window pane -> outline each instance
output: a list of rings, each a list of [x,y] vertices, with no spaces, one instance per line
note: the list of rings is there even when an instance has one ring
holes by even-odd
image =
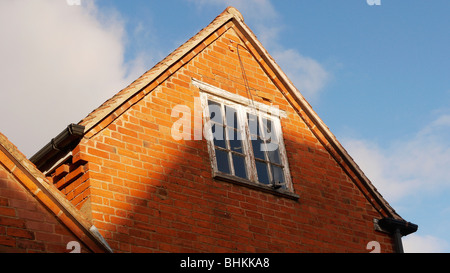
[[[218,123],[223,124],[223,120],[221,112],[221,108],[220,104],[212,101],[208,100],[208,104],[210,116],[210,120],[211,120]]]
[[[283,184],[285,182],[284,177],[283,169],[277,166],[273,165],[271,165],[272,169],[273,179],[274,177],[274,183],[277,184]]]
[[[228,154],[226,151],[222,151],[222,150],[217,149],[215,150],[216,154],[216,158],[217,162],[218,170],[225,173],[230,173],[229,163],[228,158]]]
[[[212,132],[214,139],[214,145],[226,149],[226,144],[225,139],[226,141],[225,135],[225,131],[223,125],[213,124],[212,128]]]
[[[262,117],[262,122],[263,130],[264,134],[270,134],[272,130],[272,124],[271,120],[263,118]]]
[[[263,143],[261,139],[259,138],[256,140],[252,140],[253,154],[255,157],[260,159],[265,160],[264,153],[263,149],[262,151],[263,146],[262,145]]]
[[[259,182],[265,184],[269,184],[269,178],[267,168],[267,164],[263,162],[256,161],[256,167],[257,171],[258,179]]]
[[[234,170],[235,170],[235,175],[242,178],[247,178],[246,170],[245,165],[245,158],[241,156],[234,154],[232,154]]]
[[[277,138],[276,133],[274,129],[274,125],[272,121],[269,119],[262,118],[262,133],[264,136],[264,140],[265,140],[270,143],[277,142]]]
[[[268,154],[270,162],[274,163],[281,164],[281,160],[279,151],[278,144],[272,143],[268,145],[267,146],[267,147],[276,146],[276,150],[275,148],[272,152],[271,149],[268,149]]]
[[[229,140],[231,150],[239,153],[243,153],[241,135],[240,131],[238,131],[232,128],[227,127]]]
[[[249,130],[251,135],[258,135],[259,137],[260,133],[259,126],[259,122],[257,116],[256,116],[252,114],[247,114]],[[256,139],[256,137],[252,137],[252,139]]]
[[[227,127],[228,126],[238,129],[239,128],[236,109],[233,108],[229,106],[225,106],[225,114],[227,123]]]
[[[264,143],[258,136],[258,139],[250,141],[252,142],[253,151],[255,158],[257,158],[265,160],[264,151]]]

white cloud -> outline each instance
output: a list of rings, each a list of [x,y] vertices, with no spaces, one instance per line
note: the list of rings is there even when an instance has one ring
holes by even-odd
[[[448,243],[444,240],[440,238],[434,236],[428,235],[421,236],[414,234],[412,234],[402,238],[403,246],[405,253],[441,253],[446,251],[444,250],[448,247]]]
[[[369,141],[360,139],[345,139],[342,143],[361,168],[378,189],[382,195],[391,201],[397,201],[404,197],[413,195],[422,196],[426,194],[435,194],[450,189],[450,149],[450,115],[442,115],[414,135],[408,138],[401,139],[392,144],[388,147],[382,147]]]
[[[383,147],[371,141],[353,138],[342,141],[343,145],[382,195],[397,209],[406,210],[412,219],[408,219],[419,225],[418,233],[411,234],[403,238],[405,252],[441,252],[448,251],[448,240],[445,236],[448,216],[448,193],[450,189],[450,131],[450,115],[441,113],[437,118],[415,133],[391,143]],[[420,228],[421,223],[433,221],[433,225]],[[427,214],[422,214],[424,210]]]
[[[273,53],[275,59],[288,76],[293,82],[297,89],[308,99],[316,99],[319,93],[325,86],[329,79],[330,75],[320,63],[312,58],[303,56],[296,51],[291,49],[286,50],[278,50]]]
[[[200,7],[207,5],[213,5],[234,6],[242,13],[247,24],[254,30],[264,47],[269,51],[281,68],[288,76],[300,92],[309,100],[317,99],[320,93],[326,85],[330,78],[330,73],[316,60],[310,57],[304,56],[296,50],[282,46],[279,40],[279,36],[282,32],[283,27],[279,15],[269,0],[197,0],[189,0]]]
[[[67,6],[66,1],[42,0],[38,1],[28,0],[15,1],[6,0],[0,2],[0,34],[3,38],[0,46],[0,79],[2,86],[0,93],[1,109],[0,130],[29,157],[72,122],[76,123],[91,111],[134,80],[149,68],[145,66],[145,62],[154,61],[148,52],[158,55],[160,51],[150,51],[147,43],[145,48],[138,48],[138,53],[133,53],[134,59],[125,63],[125,49],[130,35],[134,38],[143,35],[142,28],[136,27],[133,33],[126,33],[123,18],[112,9],[98,11],[94,1],[81,1],[82,5]],[[280,64],[304,95],[319,93],[326,82],[326,71],[318,62],[291,49],[286,49],[277,42],[282,27],[279,22],[279,16],[269,0],[215,0],[211,1],[196,1],[195,5],[232,5],[241,10],[247,21],[252,21],[257,32],[266,47],[273,51]]]
[[[2,103],[0,110],[0,131],[6,135],[29,157],[70,123],[78,121],[144,72],[142,64],[134,62],[135,66],[129,71],[130,66],[124,63],[124,47],[125,35],[123,23],[117,13],[110,12],[106,14],[99,12],[91,1],[83,1],[81,6],[69,6],[66,1],[42,0],[38,1],[28,0],[15,1],[8,0],[0,2],[0,34],[2,38],[0,45],[0,79],[1,84],[0,99]]]

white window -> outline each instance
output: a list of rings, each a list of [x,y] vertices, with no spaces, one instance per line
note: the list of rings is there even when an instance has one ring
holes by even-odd
[[[257,185],[258,187],[280,192],[293,192],[280,121],[280,115],[285,116],[284,112],[275,107],[251,101],[244,97],[233,94],[207,84],[193,80],[194,85],[200,88],[201,100],[205,127],[203,131],[208,142],[208,147],[214,176],[245,183]]]

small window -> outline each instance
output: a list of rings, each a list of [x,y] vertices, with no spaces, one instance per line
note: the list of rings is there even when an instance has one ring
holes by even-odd
[[[218,177],[223,177],[245,181],[273,190],[279,190],[292,191],[289,169],[283,141],[281,126],[279,116],[266,111],[268,106],[263,111],[245,103],[247,99],[219,89],[221,96],[214,96],[211,92],[205,93],[201,92],[201,98],[204,112],[205,132],[208,136],[208,144],[214,175]]]

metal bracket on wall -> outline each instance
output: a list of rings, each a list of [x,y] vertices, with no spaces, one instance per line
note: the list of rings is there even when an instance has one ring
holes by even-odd
[[[379,219],[374,218],[373,221],[374,225],[374,229],[377,231],[385,233],[391,233],[388,230],[384,229],[380,226],[378,222],[379,222]]]

